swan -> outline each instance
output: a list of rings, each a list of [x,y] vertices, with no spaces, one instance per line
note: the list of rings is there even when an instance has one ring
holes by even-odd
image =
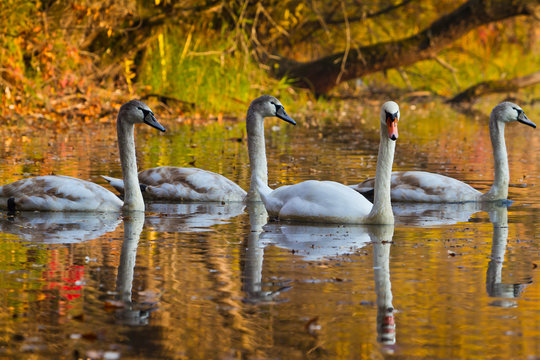
[[[257,191],[253,190],[254,184],[250,184],[250,192],[248,193],[235,183],[222,175],[209,171],[197,168],[165,166],[152,168],[139,172],[139,178],[144,199],[154,201],[189,201],[214,202],[255,201],[259,200]],[[267,168],[265,148],[263,121],[264,117],[277,117],[294,125],[295,121],[286,113],[282,104],[274,97],[267,95],[262,95],[251,102],[247,112],[246,123],[248,142],[248,149],[252,173],[259,174],[263,179],[267,179]],[[107,176],[101,176],[106,180],[120,193],[124,192],[123,180]]]
[[[351,188],[336,182],[308,180],[294,185],[283,186],[277,189],[273,190],[257,177],[260,194],[270,217],[286,220],[306,222],[332,223],[367,224],[393,224],[394,220],[390,200],[390,179],[395,148],[395,141],[398,136],[397,127],[400,115],[398,104],[390,100],[382,105],[380,119],[380,143],[376,171],[375,195],[373,204],[360,194]]]
[[[529,120],[522,109],[516,104],[509,102],[503,102],[494,107],[490,115],[489,126],[495,165],[495,173],[493,185],[489,191],[484,194],[465,183],[453,178],[430,172],[418,171],[393,172],[391,178],[391,201],[444,203],[447,202],[484,202],[500,200],[506,200],[508,196],[509,171],[507,154],[504,135],[505,124],[517,121],[536,129],[536,124]],[[369,179],[351,187],[360,193],[366,195],[373,191],[374,179]]]
[[[121,106],[117,118],[117,135],[122,171],[127,190],[123,201],[110,191],[101,186],[91,182],[67,176],[57,175],[48,175],[23,179],[4,185],[0,187],[0,209],[11,211],[96,211],[103,212],[124,210],[129,211],[144,211],[144,204],[137,177],[137,168],[135,152],[134,131],[134,123],[144,123],[161,131],[165,131],[164,127],[158,122],[150,108],[142,102],[137,100],[132,100]]]

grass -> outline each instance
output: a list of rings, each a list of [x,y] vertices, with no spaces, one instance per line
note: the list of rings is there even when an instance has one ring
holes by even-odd
[[[186,34],[174,29],[167,29],[148,47],[139,78],[141,84],[147,92],[169,96],[187,102],[195,104],[195,111],[208,114],[245,112],[246,108],[254,98],[267,93],[276,96],[284,103],[296,103],[299,92],[291,89],[286,79],[277,80],[270,77],[266,71],[253,61],[250,56],[241,50],[231,51],[235,47],[234,40],[224,35],[206,36],[202,34]]]

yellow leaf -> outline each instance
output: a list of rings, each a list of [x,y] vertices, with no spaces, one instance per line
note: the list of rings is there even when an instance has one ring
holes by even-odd
[[[107,32],[107,36],[110,37],[111,37],[112,33],[112,28],[109,28]]]

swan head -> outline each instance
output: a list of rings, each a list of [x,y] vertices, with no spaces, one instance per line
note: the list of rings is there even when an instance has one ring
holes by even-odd
[[[118,116],[118,119],[123,122],[128,123],[133,125],[139,123],[144,123],[161,131],[164,132],[166,131],[164,127],[159,123],[155,117],[153,112],[146,104],[141,101],[137,100],[131,100],[121,106]]]
[[[286,112],[283,106],[278,99],[272,96],[268,95],[262,95],[251,102],[249,110],[259,114],[263,117],[277,117],[291,124],[296,125],[296,123]]]
[[[388,138],[394,141],[398,139],[398,124],[400,116],[399,105],[393,101],[389,101],[384,103],[381,109],[381,125],[386,126],[388,133]]]
[[[494,107],[491,113],[490,118],[495,120],[500,121],[507,123],[517,121],[526,125],[536,128],[536,126],[533,122],[529,120],[522,109],[517,105],[511,102],[506,101],[500,103]]]

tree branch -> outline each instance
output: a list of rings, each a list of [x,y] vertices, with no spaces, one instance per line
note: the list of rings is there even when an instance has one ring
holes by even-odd
[[[339,82],[350,80],[371,73],[413,64],[418,61],[433,58],[440,51],[476,27],[520,15],[533,15],[538,13],[540,5],[540,0],[469,0],[450,13],[441,17],[435,21],[427,28],[415,35],[400,40],[384,42],[352,49],[348,55],[344,70]],[[343,52],[328,56],[309,62],[298,62],[285,58],[281,58],[277,61],[267,58],[277,77],[287,77],[293,80],[295,86],[309,88],[316,93],[326,93],[336,85],[336,81],[342,69],[342,60],[344,56]]]
[[[540,71],[521,77],[517,77],[512,79],[496,80],[482,82],[470,87],[456,95],[447,102],[451,103],[470,102],[481,96],[492,93],[512,92],[522,88],[534,85],[540,83]]]

